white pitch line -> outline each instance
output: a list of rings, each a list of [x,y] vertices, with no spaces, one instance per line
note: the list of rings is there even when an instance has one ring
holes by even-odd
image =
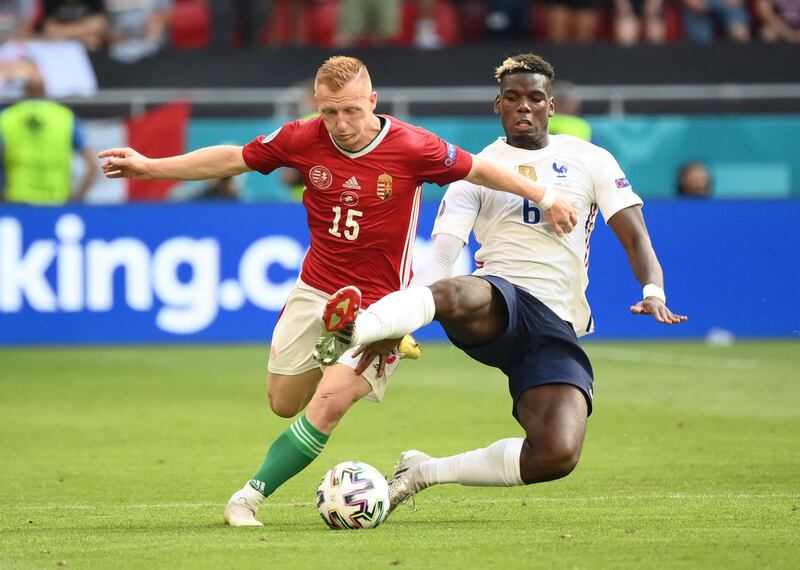
[[[451,501],[469,503],[510,503],[523,501],[528,502],[576,502],[595,501],[599,502],[616,501],[659,500],[719,500],[723,499],[744,500],[783,499],[783,498],[800,499],[800,494],[783,493],[769,494],[692,494],[672,493],[674,494],[648,495],[626,495],[580,496],[559,498],[555,497],[521,497],[513,499],[508,498],[498,499],[475,499],[467,498],[462,500],[437,498],[438,501],[445,502]]]
[[[694,494],[670,493],[668,494],[613,495],[557,497],[539,497],[523,496],[512,498],[487,499],[481,498],[468,498],[460,499],[456,498],[430,497],[429,502],[434,503],[457,503],[480,504],[533,502],[582,502],[591,501],[602,502],[652,500],[744,500],[789,499],[800,500],[800,493],[768,493],[752,494],[744,493]],[[162,509],[188,509],[221,507],[225,505],[221,503],[165,503],[104,506],[100,505],[74,504],[61,505],[57,504],[24,506],[24,510],[58,510],[62,509],[73,510],[104,510],[135,509],[139,510]],[[274,502],[270,501],[269,505],[275,507],[308,507],[315,506],[315,502]]]
[[[658,364],[688,367],[722,368],[737,369],[754,369],[759,367],[759,361],[755,359],[725,358],[702,356],[695,356],[675,353],[649,352],[603,348],[588,348],[589,353],[593,358],[609,360],[650,364]]]

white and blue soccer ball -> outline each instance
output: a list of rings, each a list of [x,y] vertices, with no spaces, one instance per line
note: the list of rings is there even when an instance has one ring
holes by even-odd
[[[387,517],[389,505],[389,496],[388,485],[383,475],[375,468],[365,463],[356,461],[348,461],[336,465],[325,474],[317,489],[317,507],[323,521],[332,529],[359,529],[376,527]]]

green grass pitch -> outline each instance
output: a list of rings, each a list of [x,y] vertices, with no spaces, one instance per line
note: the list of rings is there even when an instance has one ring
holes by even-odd
[[[573,474],[558,482],[508,489],[440,486],[419,495],[416,510],[404,505],[377,530],[330,532],[320,520],[313,503],[317,481],[330,466],[342,460],[362,460],[389,472],[399,452],[414,446],[435,455],[457,453],[522,433],[511,416],[504,377],[446,345],[426,345],[423,361],[401,365],[382,405],[359,403],[343,421],[320,459],[271,497],[259,515],[267,527],[236,529],[222,526],[222,505],[258,466],[269,443],[288,423],[269,414],[265,401],[264,373],[267,350],[263,347],[211,347],[4,349],[0,353],[0,568],[279,568],[726,568],[800,568],[800,342],[762,342],[717,349],[690,343],[587,343],[597,376],[595,405],[581,462]]]

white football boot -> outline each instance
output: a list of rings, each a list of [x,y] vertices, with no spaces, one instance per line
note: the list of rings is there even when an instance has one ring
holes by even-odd
[[[247,489],[241,489],[234,493],[230,499],[224,511],[224,519],[225,523],[233,527],[252,526],[263,526],[263,523],[256,519],[255,515],[259,507],[259,503],[255,498],[251,496]],[[258,493],[253,489],[249,489],[253,493]]]
[[[402,453],[393,473],[388,479],[389,497],[390,501],[389,514],[399,505],[424,489],[428,486],[423,480],[420,473],[419,465],[432,458],[428,455],[418,450],[409,450]]]

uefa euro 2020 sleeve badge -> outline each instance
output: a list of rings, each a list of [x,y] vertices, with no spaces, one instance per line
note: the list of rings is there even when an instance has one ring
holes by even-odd
[[[392,193],[393,181],[392,176],[386,173],[382,173],[377,180],[377,193],[378,197],[385,200],[391,197]]]

